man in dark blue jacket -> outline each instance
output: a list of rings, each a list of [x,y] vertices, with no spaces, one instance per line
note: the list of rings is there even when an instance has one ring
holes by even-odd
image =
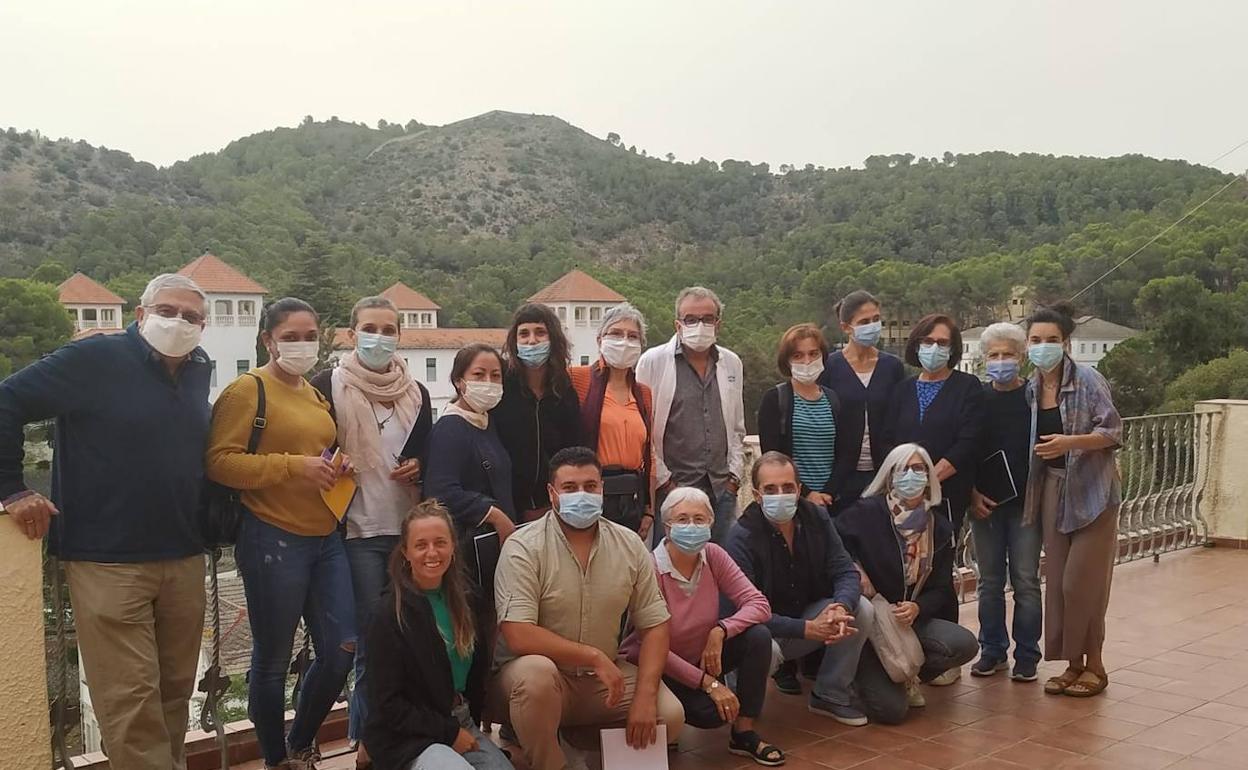
[[[72,600],[81,661],[111,766],[131,770],[184,769],[184,738],[201,642],[204,606],[204,558],[198,516],[210,413],[208,397],[212,365],[198,344],[205,323],[206,303],[203,291],[187,277],[165,274],[149,283],[135,312],[136,320],[124,333],[101,335],[73,342],[0,382],[0,502],[11,521],[33,540],[48,535],[48,550],[63,562]],[[52,500],[25,487],[23,472],[25,424],[55,418]]]
[[[868,717],[852,703],[851,689],[861,652],[873,622],[872,605],[861,597],[859,575],[826,511],[800,497],[796,466],[786,455],[774,451],[765,453],[751,469],[755,500],[744,512],[730,534],[725,547],[744,572],[770,602],[773,614],[767,625],[773,635],[774,665],[822,650],[823,655],[808,708],[850,726],[866,725]]]

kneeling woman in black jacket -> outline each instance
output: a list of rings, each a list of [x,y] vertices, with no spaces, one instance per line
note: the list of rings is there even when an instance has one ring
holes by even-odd
[[[979,648],[974,633],[958,624],[941,618],[943,608],[958,605],[953,583],[953,531],[947,518],[933,513],[941,501],[941,488],[930,455],[917,444],[903,444],[891,450],[863,497],[834,520],[845,547],[861,571],[864,596],[880,594],[888,601],[899,624],[914,629],[926,657],[917,679],[927,683],[951,669],[958,669],[973,658]],[[909,708],[925,705],[916,682],[900,684],[891,681],[870,644],[861,656],[856,685],[860,695],[873,713],[888,715],[880,721],[891,723],[900,722]]]
[[[367,638],[370,660],[369,717],[364,740],[377,770],[512,770],[508,757],[476,728],[484,695],[486,658],[476,630],[467,579],[457,557],[454,528],[447,510],[434,499],[420,504],[403,520],[400,543],[390,559],[390,583],[370,624]]]

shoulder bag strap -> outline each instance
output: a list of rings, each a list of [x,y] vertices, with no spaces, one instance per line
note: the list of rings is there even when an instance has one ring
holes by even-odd
[[[260,377],[249,372],[248,375],[256,381],[257,389],[257,405],[247,449],[247,454],[255,454],[259,443],[261,432],[267,425],[266,414],[266,395],[264,383]]]

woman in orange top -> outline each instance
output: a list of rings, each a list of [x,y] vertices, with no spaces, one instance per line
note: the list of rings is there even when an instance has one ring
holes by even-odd
[[[582,444],[594,449],[603,468],[604,516],[639,533],[645,541],[653,524],[653,457],[651,440],[652,400],[650,388],[636,381],[634,368],[646,343],[644,318],[634,306],[624,303],[604,312],[597,339],[601,356],[593,365],[569,368],[569,375],[579,396]]]

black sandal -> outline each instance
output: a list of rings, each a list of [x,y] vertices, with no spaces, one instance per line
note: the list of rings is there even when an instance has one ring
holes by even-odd
[[[772,745],[765,743],[756,731],[751,730],[739,733],[734,731],[730,732],[729,752],[735,755],[750,757],[757,764],[770,767],[781,766],[787,761],[783,751]]]

